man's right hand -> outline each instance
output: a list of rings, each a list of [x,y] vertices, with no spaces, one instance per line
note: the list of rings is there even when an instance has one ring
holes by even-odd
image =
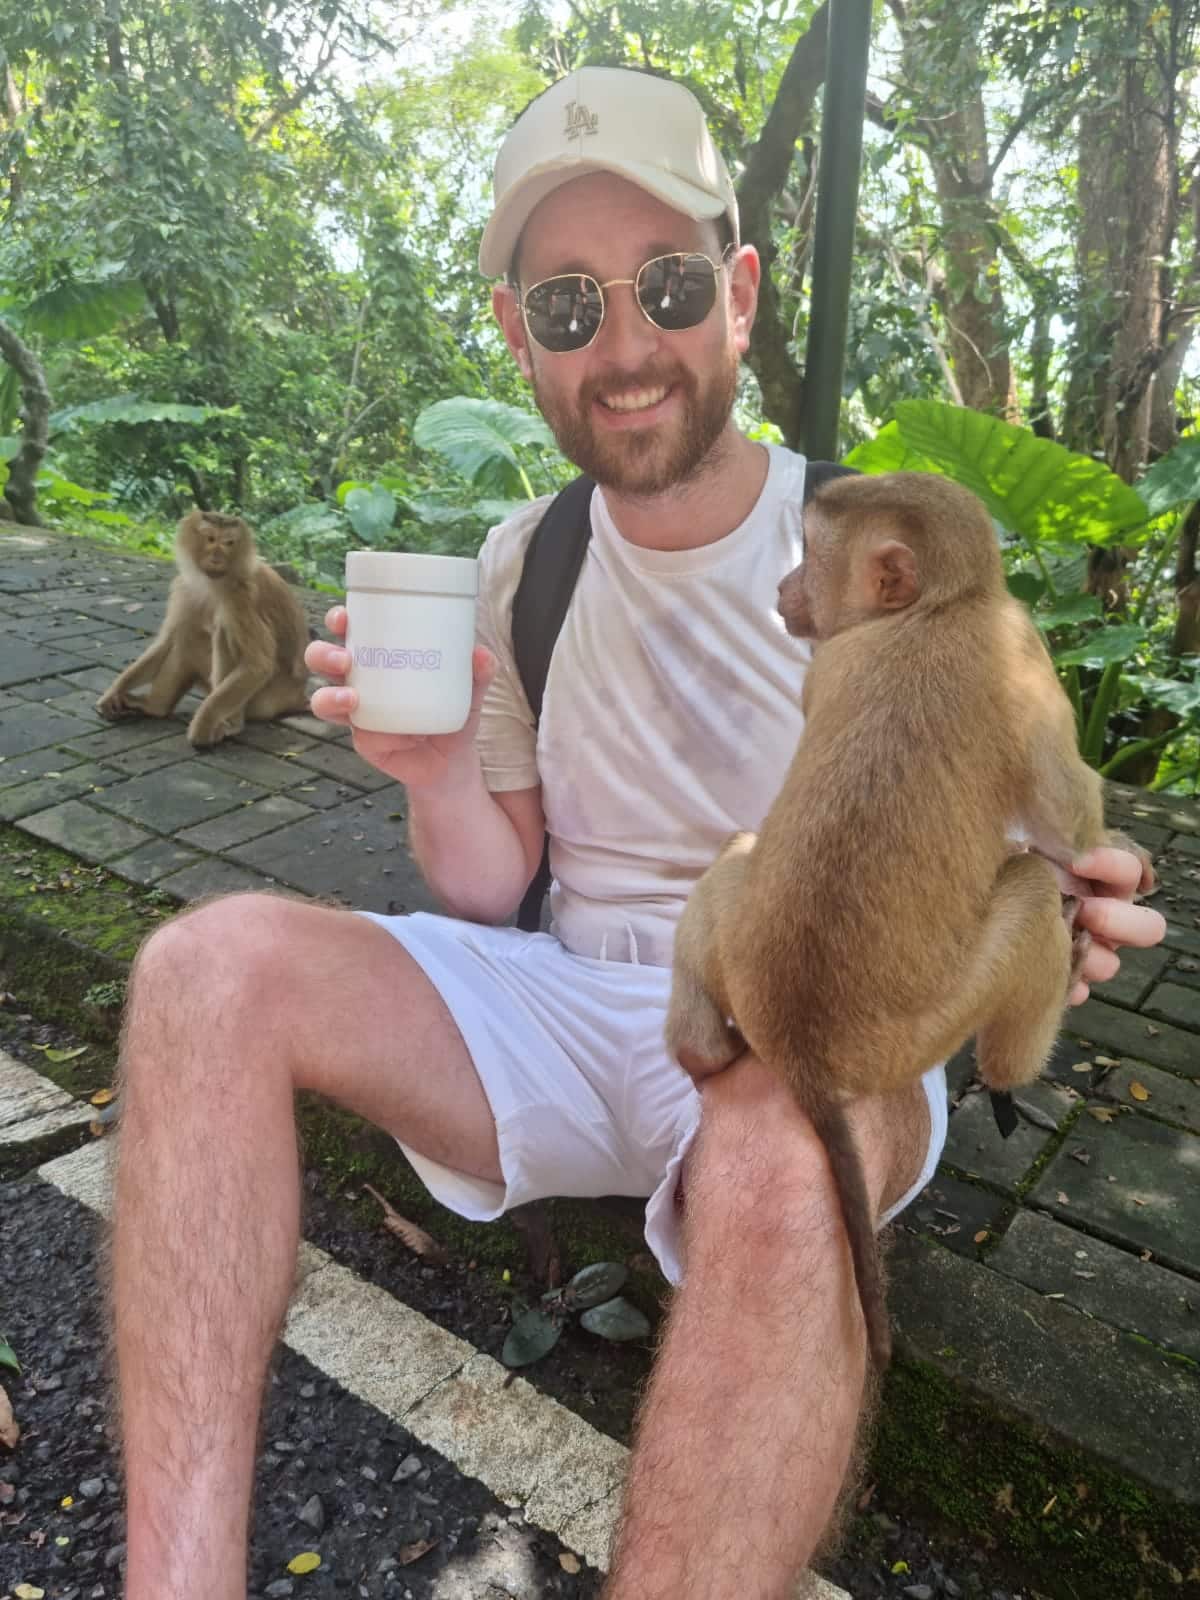
[[[331,685],[318,689],[312,696],[311,710],[319,719],[351,727],[355,751],[366,761],[410,789],[433,787],[473,769],[475,739],[483,697],[498,667],[495,659],[487,649],[477,646],[473,654],[473,692],[470,713],[462,729],[446,735],[403,735],[368,731],[354,727],[351,717],[357,703],[357,693],[343,682],[350,665],[349,653],[341,644],[321,640],[310,642],[304,655],[307,668],[328,678]],[[347,610],[341,605],[330,608],[325,620],[328,630],[340,640],[346,635]]]

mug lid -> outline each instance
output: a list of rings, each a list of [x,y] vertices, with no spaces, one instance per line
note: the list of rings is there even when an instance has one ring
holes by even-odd
[[[355,550],[346,554],[346,589],[366,588],[406,592],[451,594],[474,598],[478,591],[478,564],[476,559],[423,553]]]

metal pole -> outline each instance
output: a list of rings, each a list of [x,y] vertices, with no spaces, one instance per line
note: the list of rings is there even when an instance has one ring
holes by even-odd
[[[812,285],[805,365],[802,445],[807,456],[817,459],[837,460],[838,429],[859,185],[866,83],[872,8],[871,0],[829,0],[830,6],[813,257]]]

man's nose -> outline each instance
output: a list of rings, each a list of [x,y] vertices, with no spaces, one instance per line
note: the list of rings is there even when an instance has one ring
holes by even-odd
[[[632,284],[620,283],[606,289],[605,317],[596,342],[600,353],[613,364],[638,366],[658,344],[659,332],[640,309]]]

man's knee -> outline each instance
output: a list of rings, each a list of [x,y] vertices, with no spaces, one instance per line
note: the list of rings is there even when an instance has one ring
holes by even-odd
[[[254,892],[222,896],[180,913],[155,931],[141,947],[131,973],[126,1024],[134,1028],[153,1015],[193,1030],[204,1016],[231,1022],[245,1002],[267,1017],[278,1008],[280,988],[293,978],[288,959],[288,938],[300,901],[279,895]]]

